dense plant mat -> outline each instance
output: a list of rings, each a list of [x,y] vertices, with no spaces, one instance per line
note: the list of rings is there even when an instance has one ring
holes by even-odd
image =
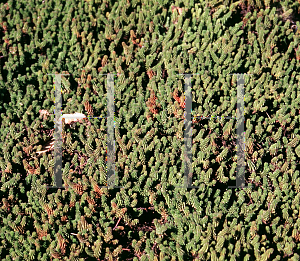
[[[300,6],[299,1],[200,1],[139,0],[101,1],[97,0],[65,1],[10,1],[0,4],[0,122],[0,167],[1,171],[0,246],[1,260],[240,260],[300,260],[300,175],[299,171],[300,145],[299,121],[300,101],[299,75],[300,67]],[[63,123],[63,189],[49,189],[46,185],[53,185],[54,173],[53,141],[55,97],[53,73],[70,74],[62,77],[62,114],[82,113],[88,116],[101,117]],[[204,116],[231,116],[231,119],[193,119],[193,185],[199,188],[177,188],[184,181],[184,78],[183,73],[192,73],[192,114]],[[236,129],[237,79],[234,73],[245,73],[245,188],[229,189],[236,181]],[[114,73],[115,107],[116,185],[124,188],[106,188],[107,126],[107,73]]]

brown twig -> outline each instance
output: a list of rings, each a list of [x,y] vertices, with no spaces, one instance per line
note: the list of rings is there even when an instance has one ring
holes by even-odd
[[[155,242],[152,248],[153,251],[154,249],[157,244],[157,242]]]
[[[114,228],[112,229],[115,230],[116,229],[121,219],[121,217],[120,217],[117,222]]]

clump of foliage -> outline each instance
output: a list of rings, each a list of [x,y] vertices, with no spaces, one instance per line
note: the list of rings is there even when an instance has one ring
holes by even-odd
[[[2,260],[282,260],[299,260],[300,234],[300,175],[299,171],[300,145],[299,121],[300,95],[299,87],[300,49],[299,1],[197,1],[127,1],[93,0],[63,1],[52,0],[38,1],[10,0],[0,4],[0,168],[1,172],[0,191],[0,254]],[[53,182],[54,170],[53,143],[55,91],[53,87],[54,73],[64,73],[70,76],[62,76],[62,114],[82,113],[90,116],[84,122],[63,123],[63,189],[47,189]],[[177,188],[184,181],[184,78],[178,74],[199,74],[192,76],[193,115],[233,116],[231,120],[214,118],[193,120],[193,185],[199,187],[191,189]],[[236,79],[233,73],[252,74],[245,77],[245,128],[246,182],[251,188],[229,189],[235,180],[236,164]],[[106,179],[107,113],[107,86],[106,77],[107,73],[115,73],[115,145],[117,185],[124,188],[108,188]]]

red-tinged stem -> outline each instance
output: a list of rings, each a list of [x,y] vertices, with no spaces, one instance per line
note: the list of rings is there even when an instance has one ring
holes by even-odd
[[[118,221],[117,222],[117,223],[113,229],[114,231],[116,229],[121,219],[121,216]]]

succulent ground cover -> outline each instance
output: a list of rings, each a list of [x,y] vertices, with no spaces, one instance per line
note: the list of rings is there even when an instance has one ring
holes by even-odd
[[[300,69],[300,1],[152,1],[100,1],[96,0],[64,1],[10,1],[0,4],[0,188],[0,260],[300,260],[300,175],[299,171],[300,145],[299,123],[300,103],[299,73]],[[55,98],[54,78],[52,74],[70,74],[62,77],[62,114],[82,113],[88,117],[80,121],[67,119],[63,121],[63,189],[50,189],[46,186],[53,184],[54,172],[53,142]],[[245,172],[246,188],[230,189],[236,179],[236,126],[237,82],[235,73],[245,73]],[[184,121],[185,109],[184,76],[177,74],[192,74],[192,114],[211,118],[193,118],[193,174],[192,183],[199,188],[186,189],[176,187],[184,181]],[[114,73],[115,105],[116,184],[124,188],[106,188],[107,126],[107,88],[106,77],[107,73]],[[215,116],[232,116],[232,119],[219,118]]]

